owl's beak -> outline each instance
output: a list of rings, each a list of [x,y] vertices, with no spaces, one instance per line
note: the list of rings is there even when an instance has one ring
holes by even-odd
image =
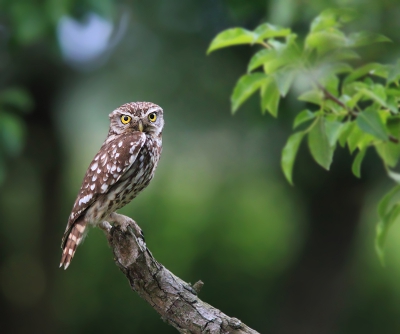
[[[139,120],[138,127],[139,127],[139,131],[142,132],[143,132],[143,124],[141,120]]]

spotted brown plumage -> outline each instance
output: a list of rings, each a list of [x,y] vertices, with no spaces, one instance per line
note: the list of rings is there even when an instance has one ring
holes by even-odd
[[[154,175],[162,149],[163,110],[159,106],[149,102],[126,103],[109,114],[110,126],[108,136],[86,171],[85,177],[69,218],[66,230],[64,234],[61,246],[63,250],[60,266],[68,267],[75,253],[77,246],[81,243],[89,225],[96,226],[105,221],[121,223],[121,221],[114,212],[128,203],[134,198],[148,185]]]

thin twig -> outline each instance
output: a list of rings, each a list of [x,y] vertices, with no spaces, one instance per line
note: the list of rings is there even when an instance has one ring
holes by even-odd
[[[346,110],[347,110],[352,116],[357,117],[359,114],[360,113],[347,107],[345,104],[332,94],[323,86],[317,81],[315,79],[315,82],[319,89],[324,93],[324,97],[334,102],[345,109]],[[389,141],[393,143],[399,143],[399,139],[398,139],[392,135],[389,134],[388,137]]]

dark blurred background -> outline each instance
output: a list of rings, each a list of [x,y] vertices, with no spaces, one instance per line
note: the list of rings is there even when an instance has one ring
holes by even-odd
[[[205,52],[212,38],[223,29],[239,25],[251,29],[265,21],[293,28],[301,37],[307,32],[310,21],[324,8],[351,4],[360,15],[348,28],[353,31],[366,30],[385,34],[394,42],[360,49],[365,61],[394,62],[399,56],[400,3],[396,0],[336,0],[243,0],[143,1],[1,0],[0,8],[0,333],[176,333],[174,329],[163,322],[155,311],[130,290],[127,280],[115,265],[105,237],[99,229],[92,229],[67,272],[57,268],[61,254],[60,243],[72,205],[87,167],[107,134],[109,113],[121,104],[131,101],[151,101],[163,107],[165,115],[164,150],[155,178],[146,191],[121,211],[135,219],[144,231],[148,245],[156,258],[179,277],[193,283],[200,279],[206,282],[199,297],[262,333],[286,334],[365,333],[400,333],[400,224],[393,226],[387,244],[386,268],[380,265],[373,247],[377,201],[391,187],[374,152],[369,152],[362,169],[363,179],[358,181],[350,172],[351,158],[345,148],[337,150],[330,173],[313,163],[305,144],[301,148],[294,172],[295,187],[288,186],[280,169],[280,152],[291,131],[291,121],[304,106],[293,93],[281,103],[279,120],[260,114],[258,97],[251,98],[234,117],[230,112],[229,97],[236,80],[245,72],[247,60],[257,50],[246,46],[224,49],[207,56]]]

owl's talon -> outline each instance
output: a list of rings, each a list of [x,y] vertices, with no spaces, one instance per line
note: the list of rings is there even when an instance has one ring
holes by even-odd
[[[144,241],[144,238],[143,233],[141,229],[135,221],[129,217],[119,214],[118,214],[114,212],[110,214],[110,220],[116,225],[118,225],[123,232],[126,232],[129,225],[133,230],[136,237],[141,237]]]
[[[112,227],[110,223],[106,221],[101,222],[99,225],[98,225],[100,229],[101,229],[107,234],[109,234]]]

